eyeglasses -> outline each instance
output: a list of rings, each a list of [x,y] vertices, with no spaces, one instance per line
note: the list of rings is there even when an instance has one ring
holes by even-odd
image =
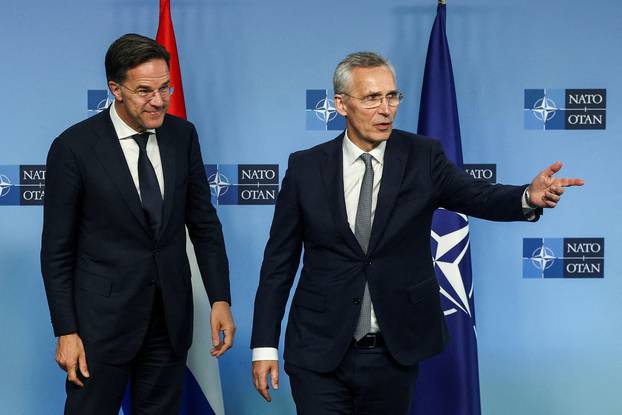
[[[135,90],[129,88],[122,84],[118,84],[122,87],[126,89],[132,93],[139,96],[142,99],[148,101],[154,98],[156,93],[158,93],[162,99],[167,99],[174,93],[174,88],[170,86],[165,86],[154,90],[146,88],[140,87]]]
[[[376,108],[381,106],[385,98],[389,107],[397,107],[404,98],[403,93],[399,92],[393,92],[395,93],[390,93],[385,96],[379,95],[371,95],[363,97],[357,97],[346,93],[342,93],[342,94],[361,101],[363,108],[370,109]]]

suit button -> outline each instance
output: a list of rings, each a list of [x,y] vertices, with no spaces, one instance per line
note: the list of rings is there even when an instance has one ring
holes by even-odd
[[[352,304],[359,305],[361,302],[360,298],[354,298],[352,302],[354,303]]]

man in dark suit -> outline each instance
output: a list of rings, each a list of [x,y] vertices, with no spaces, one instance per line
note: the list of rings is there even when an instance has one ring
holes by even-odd
[[[541,208],[556,206],[565,186],[583,184],[580,179],[556,179],[552,175],[562,167],[557,163],[542,171],[529,186],[492,185],[476,181],[447,160],[438,141],[393,129],[392,125],[402,96],[397,89],[394,71],[389,62],[374,53],[362,52],[347,56],[337,67],[333,78],[336,110],[347,119],[346,131],[333,140],[291,155],[276,207],[256,295],[252,337],[254,382],[259,393],[269,402],[268,375],[274,389],[278,388],[278,365],[276,349],[279,343],[281,320],[304,246],[303,266],[291,307],[285,340],[285,371],[289,374],[293,395],[299,414],[382,414],[399,415],[407,413],[418,362],[441,351],[448,337],[440,305],[439,290],[431,259],[430,232],[433,211],[439,207],[486,219],[501,221],[537,219]]]
[[[186,253],[186,226],[194,246],[203,281],[212,305],[211,313],[213,356],[220,356],[231,346],[235,329],[230,309],[228,265],[220,222],[212,205],[196,130],[190,122],[166,114],[170,100],[169,56],[165,49],[149,38],[129,33],[110,45],[105,61],[108,86],[116,99],[109,109],[69,128],[53,142],[48,157],[41,258],[42,270],[54,331],[58,339],[56,361],[67,373],[65,414],[117,414],[129,378],[134,414],[173,414],[178,412],[187,353],[192,341],[193,307],[189,262]]]

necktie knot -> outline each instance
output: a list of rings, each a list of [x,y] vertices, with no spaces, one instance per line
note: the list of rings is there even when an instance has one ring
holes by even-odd
[[[365,163],[366,167],[367,168],[371,167],[372,158],[373,158],[371,154],[367,153],[363,153],[360,157],[363,161]]]
[[[150,134],[149,132],[144,132],[142,133],[133,135],[132,138],[135,140],[139,147],[141,151],[145,151],[146,153],[146,148],[147,144]]]

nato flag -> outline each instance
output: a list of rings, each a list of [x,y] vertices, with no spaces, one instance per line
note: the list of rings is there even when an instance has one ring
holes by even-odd
[[[440,287],[441,300],[450,335],[446,350],[441,354],[422,362],[413,400],[411,415],[481,415],[480,403],[474,307],[469,242],[468,220],[466,216],[440,209],[434,215],[431,239],[435,268]],[[459,122],[451,61],[445,29],[446,9],[445,4],[439,4],[429,42],[422,89],[418,130],[419,134],[439,139],[443,144],[446,156],[459,167],[463,165]]]

